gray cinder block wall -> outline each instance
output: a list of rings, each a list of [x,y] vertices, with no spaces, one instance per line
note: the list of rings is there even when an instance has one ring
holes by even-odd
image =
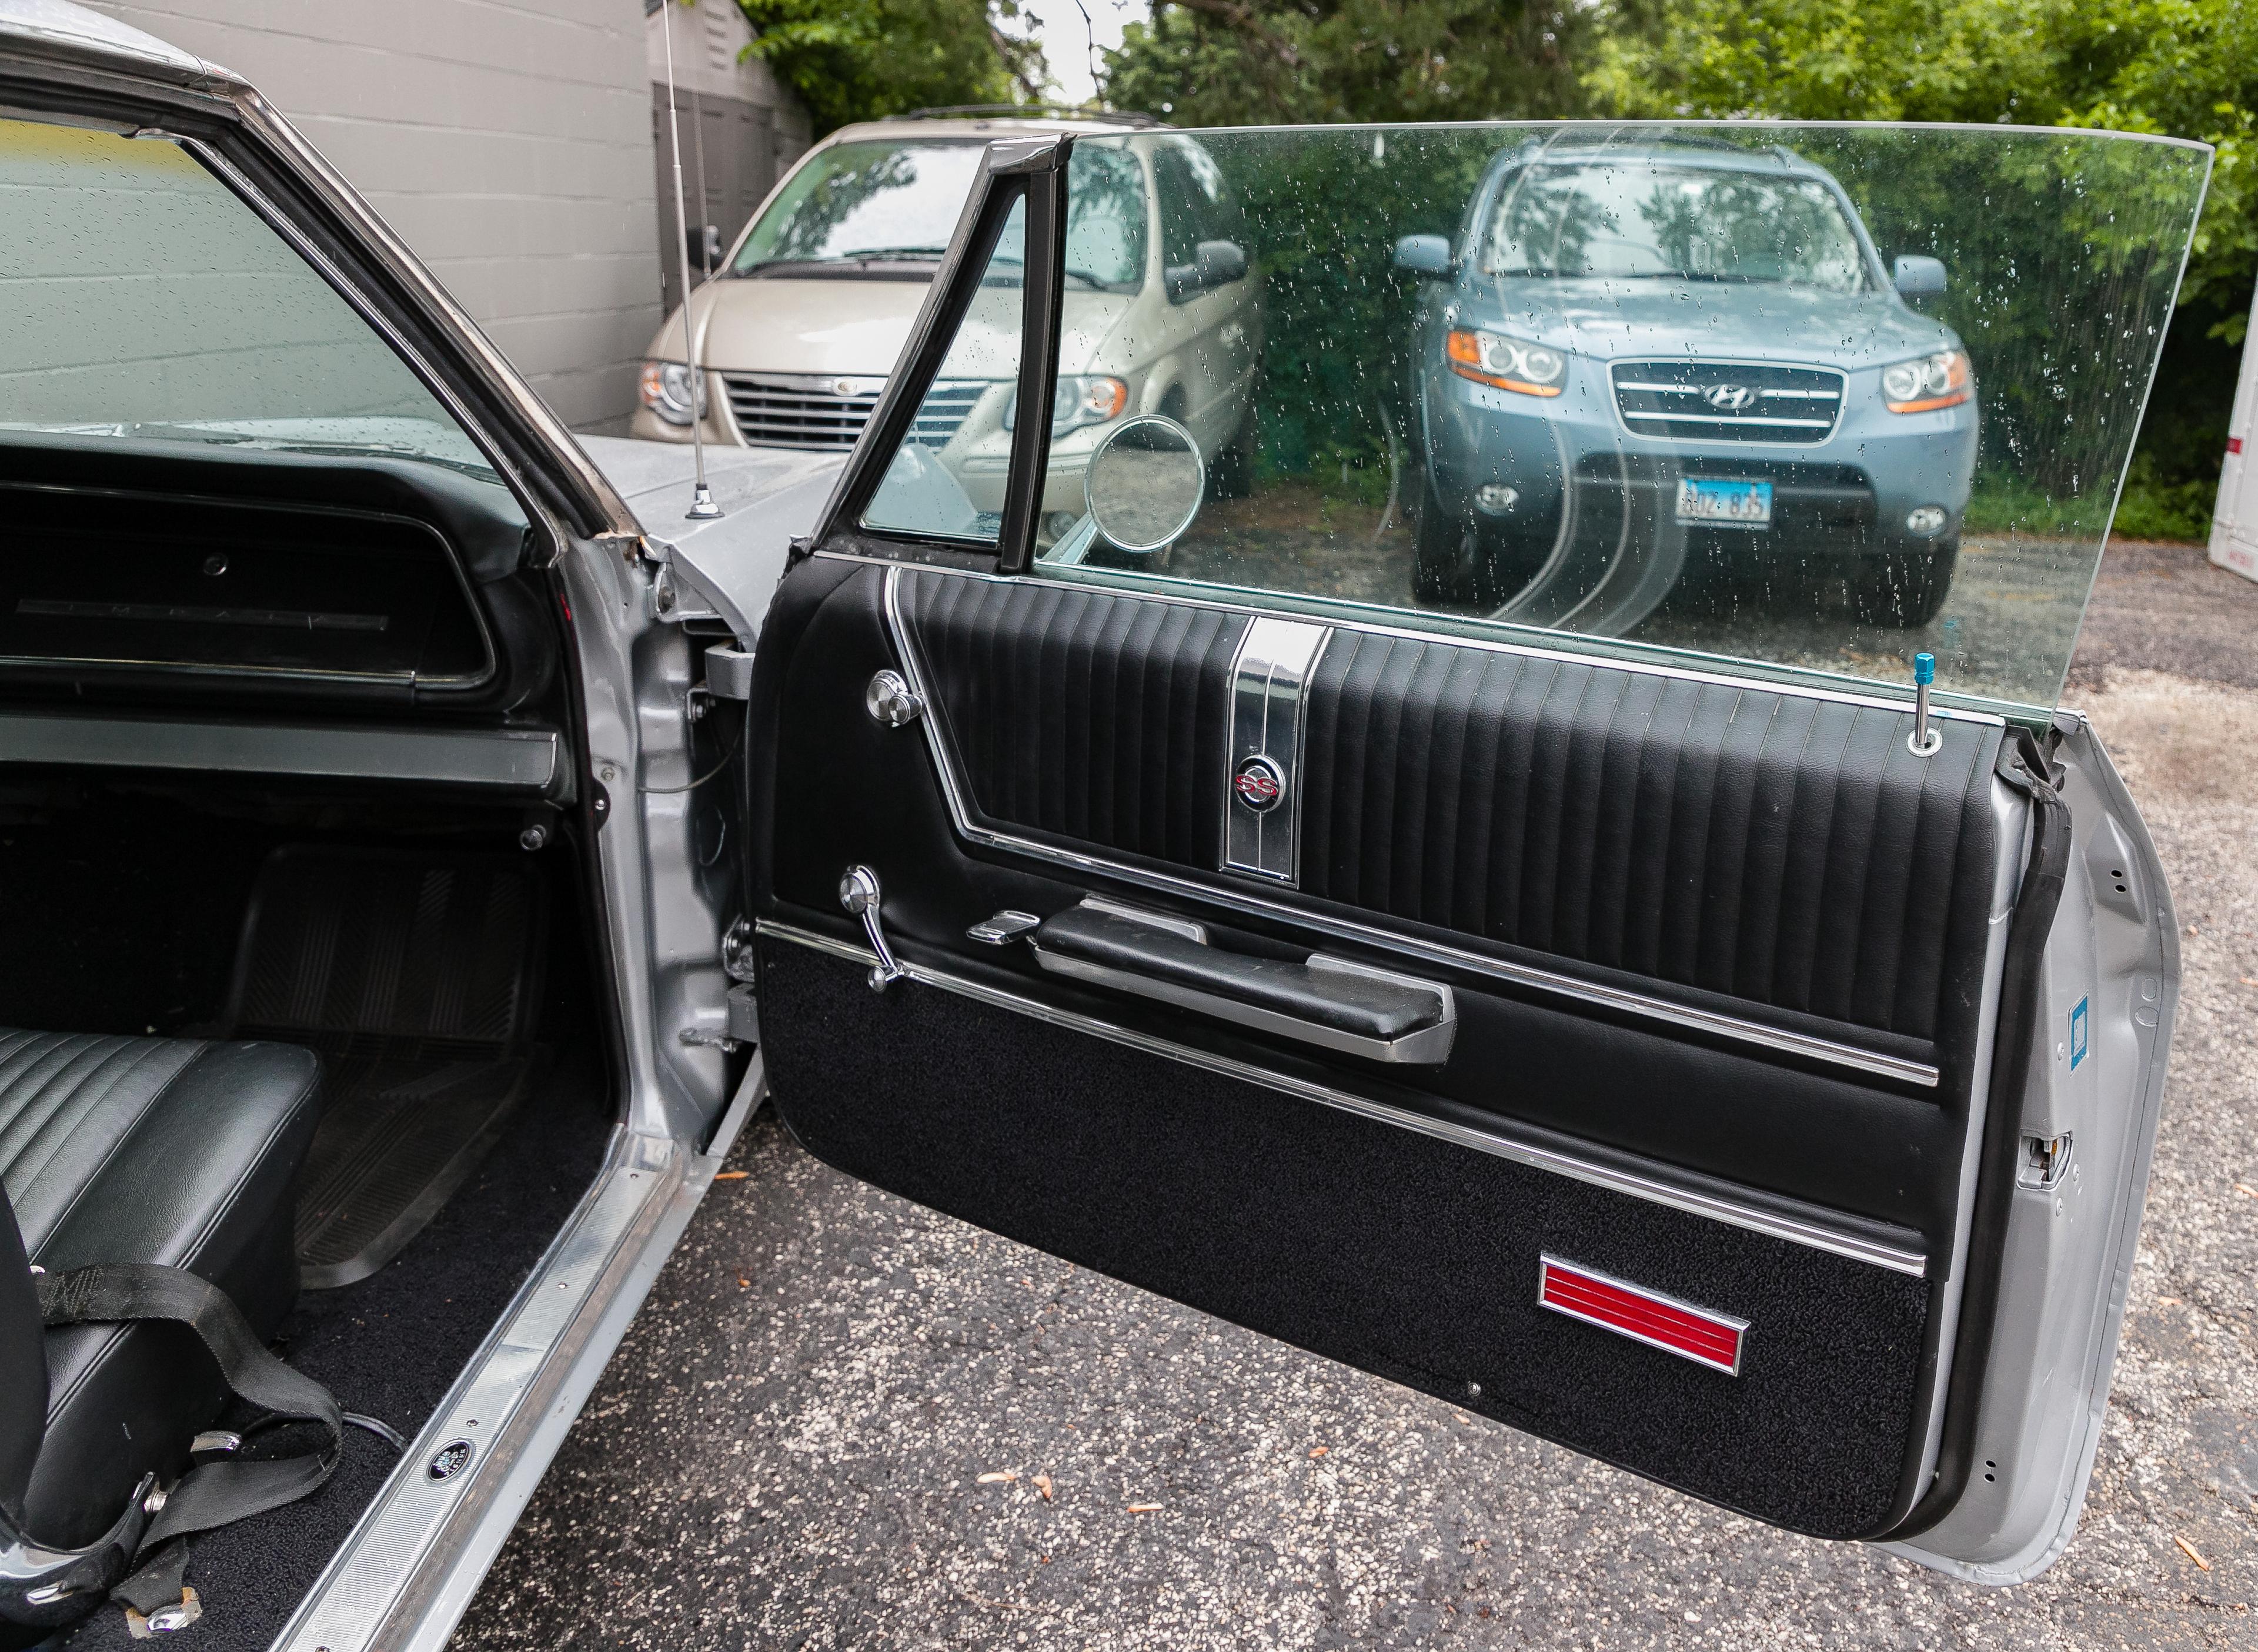
[[[572,426],[590,431],[622,432],[632,405],[636,364],[662,314],[661,250],[672,247],[671,180],[663,219],[654,179],[653,18],[640,0],[387,0],[374,6],[329,0],[90,0],[90,4],[250,78],[373,202]],[[740,11],[725,0],[674,9],[678,72],[692,33],[702,34],[709,96],[756,108],[774,146],[767,173],[806,147],[806,121],[762,66],[735,67],[735,46],[749,36]],[[709,198],[716,187],[714,133],[707,132]],[[716,72],[709,62],[717,51],[730,60]]]

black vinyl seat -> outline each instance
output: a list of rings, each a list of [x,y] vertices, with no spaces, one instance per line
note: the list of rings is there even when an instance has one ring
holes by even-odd
[[[294,1183],[320,1117],[320,1064],[313,1053],[292,1045],[0,1031],[0,1178],[32,1264],[53,1274],[96,1264],[154,1263],[188,1270],[224,1291],[262,1338],[271,1335],[297,1294]],[[146,1472],[169,1482],[186,1467],[188,1441],[218,1414],[226,1393],[216,1362],[185,1325],[148,1322],[67,1326],[45,1331],[46,1417],[0,1415],[0,1460],[36,1450],[21,1512],[23,1528],[50,1546],[90,1543],[112,1525]],[[18,1341],[27,1328],[0,1324],[0,1341]]]

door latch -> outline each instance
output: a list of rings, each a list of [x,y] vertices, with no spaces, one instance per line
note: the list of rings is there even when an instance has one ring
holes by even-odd
[[[909,973],[895,960],[882,928],[880,912],[881,888],[877,875],[867,866],[850,867],[842,876],[839,887],[841,904],[847,912],[861,919],[868,942],[879,961],[870,970],[867,982],[874,992],[883,992],[893,982]]]
[[[2021,1152],[2018,1175],[2020,1186],[2049,1190],[2060,1184],[2070,1164],[2073,1143],[2071,1135],[2067,1132],[2049,1138],[2027,1133],[2021,1138]]]

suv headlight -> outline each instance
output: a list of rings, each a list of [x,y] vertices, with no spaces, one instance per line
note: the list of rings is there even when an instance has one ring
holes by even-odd
[[[1961,351],[1942,351],[1883,369],[1882,380],[1885,406],[1892,413],[1909,414],[1936,410],[1961,404],[1973,396],[1968,358]]]
[[[1124,380],[1109,375],[1059,375],[1054,394],[1052,431],[1054,436],[1114,419],[1126,408],[1129,390]],[[1015,427],[1016,390],[1003,416],[1003,428],[1008,430]]]
[[[1487,330],[1455,330],[1447,334],[1446,355],[1452,371],[1464,378],[1495,387],[1548,398],[1561,394],[1567,358],[1558,350]]]
[[[673,362],[645,361],[641,367],[640,394],[643,404],[664,422],[686,428],[692,421],[692,378],[685,365]]]

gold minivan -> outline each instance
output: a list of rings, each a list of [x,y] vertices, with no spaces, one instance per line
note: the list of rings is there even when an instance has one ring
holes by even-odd
[[[704,432],[708,442],[803,449],[850,449],[878,402],[993,141],[1073,132],[1061,348],[1044,525],[1054,532],[1083,513],[1083,461],[1120,419],[1140,413],[1166,415],[1193,433],[1216,493],[1237,495],[1249,486],[1256,432],[1252,407],[1263,336],[1260,278],[1248,265],[1245,215],[1211,155],[1191,138],[1149,130],[1133,145],[1122,121],[914,117],[843,127],[807,153],[764,201],[718,270],[690,299],[690,352],[705,379]],[[989,344],[960,334],[950,375],[921,408],[915,431],[982,514],[999,511],[1009,464],[1020,321],[1015,300],[999,289],[975,303],[972,327]],[[680,311],[657,330],[643,368],[634,436],[687,442],[693,415]]]

